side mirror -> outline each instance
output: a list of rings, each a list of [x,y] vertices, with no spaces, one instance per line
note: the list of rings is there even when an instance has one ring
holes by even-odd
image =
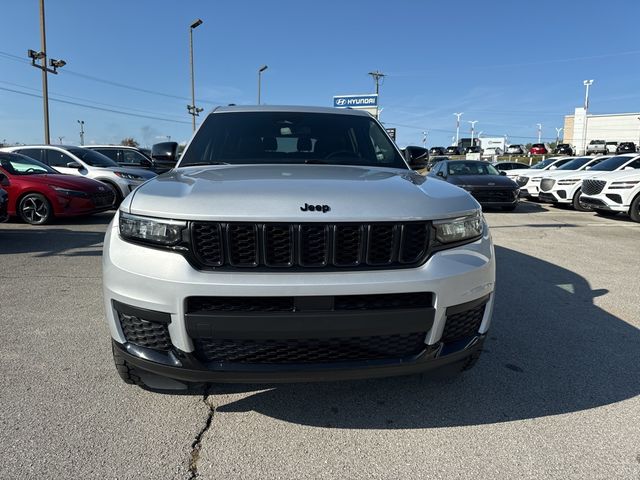
[[[436,175],[440,177],[444,177],[444,173],[442,171],[438,171]]]
[[[411,168],[415,170],[426,168],[429,157],[428,150],[424,148],[416,146],[407,146],[404,150],[405,159]]]
[[[0,174],[0,186],[10,186],[10,182],[8,178],[5,174],[1,173]]]
[[[634,170],[634,167],[629,166],[627,166],[623,168],[624,171],[629,170]]]
[[[555,166],[551,166],[550,168],[549,166],[549,170],[554,170],[558,168]]]
[[[501,176],[505,176],[507,175],[506,171],[499,171],[499,173]]]
[[[152,159],[158,161],[168,163],[175,165],[177,158],[178,142],[160,142],[162,143],[153,144],[151,154]]]
[[[79,170],[83,168],[82,165],[77,162],[73,161],[72,162],[68,162],[65,167],[77,169]]]

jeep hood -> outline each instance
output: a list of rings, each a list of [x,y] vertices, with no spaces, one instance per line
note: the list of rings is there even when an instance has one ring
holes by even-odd
[[[226,166],[189,167],[174,170],[145,183],[124,201],[121,209],[130,213],[165,218],[230,221],[300,222],[305,221],[411,221],[453,217],[471,212],[479,208],[479,204],[464,190],[441,181],[428,178],[409,170],[352,166],[314,165],[232,165]],[[329,211],[304,209],[305,205],[328,205]]]

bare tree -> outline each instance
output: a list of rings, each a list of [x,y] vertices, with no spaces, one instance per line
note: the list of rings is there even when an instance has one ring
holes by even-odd
[[[138,147],[139,145],[139,143],[132,137],[126,137],[121,141],[121,145],[125,146]]]

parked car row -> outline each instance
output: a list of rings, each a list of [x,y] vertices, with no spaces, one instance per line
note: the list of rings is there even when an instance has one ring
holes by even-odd
[[[0,220],[5,216],[15,216],[30,224],[46,224],[56,217],[87,215],[117,207],[124,198],[142,183],[156,176],[156,172],[165,171],[175,165],[177,145],[174,141],[155,145],[151,159],[137,148],[120,146],[98,146],[84,147],[55,145],[13,146],[0,149],[0,188],[7,193],[6,203],[0,202]]]
[[[629,154],[551,158],[539,163],[530,169],[519,171],[516,179],[520,189],[520,196],[534,200],[557,205],[568,205],[579,211],[595,211],[603,215],[614,215],[620,212],[626,212],[634,221],[640,221],[639,203],[640,175],[640,155],[633,153]]]

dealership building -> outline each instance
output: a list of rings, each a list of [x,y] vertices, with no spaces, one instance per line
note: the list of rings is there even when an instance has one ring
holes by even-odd
[[[574,146],[578,154],[584,153],[586,145],[592,140],[600,140],[620,142],[633,142],[640,145],[640,113],[600,114],[586,114],[585,108],[576,108],[574,114],[565,116],[563,135],[563,142]]]

